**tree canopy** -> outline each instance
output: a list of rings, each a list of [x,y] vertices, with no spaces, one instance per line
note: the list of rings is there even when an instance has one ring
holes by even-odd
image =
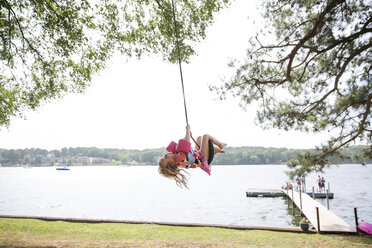
[[[0,127],[9,125],[12,116],[21,116],[28,109],[34,110],[43,103],[55,98],[63,97],[67,92],[81,93],[90,85],[93,75],[103,68],[115,51],[119,51],[126,56],[135,56],[140,57],[144,54],[153,53],[160,54],[167,61],[175,63],[176,59],[174,23],[171,0],[140,1],[136,0],[112,0],[104,1],[82,0],[0,0]],[[228,5],[229,0],[173,0],[174,2],[182,61],[186,61],[195,53],[194,44],[205,37],[207,28],[213,21],[215,13]]]
[[[328,164],[328,157],[335,156],[341,160],[347,158],[339,152],[342,147],[346,147],[356,141],[368,144],[364,154],[365,159],[372,157],[371,140],[372,136],[371,119],[372,86],[371,82],[372,50],[372,2],[368,0],[328,0],[324,1],[312,0],[305,1],[297,0],[264,0],[262,4],[264,11],[263,16],[266,21],[266,26],[259,34],[251,38],[245,61],[233,61],[230,66],[235,68],[234,76],[219,87],[213,87],[223,99],[229,94],[240,98],[244,106],[255,102],[260,106],[257,112],[257,120],[265,128],[291,129],[312,132],[328,131],[335,134],[325,144],[321,144],[315,151],[301,154],[288,165],[292,170],[292,175],[322,170]]]

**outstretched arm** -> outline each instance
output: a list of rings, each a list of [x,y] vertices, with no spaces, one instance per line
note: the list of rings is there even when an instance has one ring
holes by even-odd
[[[188,126],[187,124],[186,129],[186,134],[184,139],[188,141],[190,141],[191,132],[190,129],[191,129],[189,124]]]

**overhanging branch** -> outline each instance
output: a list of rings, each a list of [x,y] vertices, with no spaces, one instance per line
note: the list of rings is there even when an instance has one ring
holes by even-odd
[[[322,154],[319,158],[320,160],[324,159],[330,155],[332,155],[334,152],[348,144],[357,138],[364,130],[364,126],[371,109],[372,98],[372,94],[369,94],[367,98],[366,104],[365,111],[363,114],[363,118],[360,123],[359,126],[358,131],[349,139],[332,149],[326,153]]]
[[[326,15],[330,13],[332,9],[336,7],[337,5],[342,3],[346,1],[344,0],[333,0],[328,4],[324,10],[319,16],[313,28],[308,32],[306,36],[301,39],[300,41],[291,52],[288,57],[289,57],[289,61],[287,67],[287,71],[286,76],[289,81],[293,80],[291,78],[292,65],[295,57],[298,51],[305,43],[307,41],[316,35],[324,24],[324,19]]]

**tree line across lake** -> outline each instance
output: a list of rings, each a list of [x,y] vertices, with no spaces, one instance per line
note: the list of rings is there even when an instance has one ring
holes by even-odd
[[[69,165],[121,165],[119,164],[157,165],[158,159],[166,153],[165,148],[138,150],[114,149],[104,149],[92,147],[89,148],[80,147],[76,148],[64,148],[60,150],[48,150],[36,148],[26,149],[0,149],[0,164],[3,166],[21,166],[25,165],[40,166]],[[225,154],[217,154],[214,159],[213,165],[240,165],[263,164],[285,164],[292,159],[294,159],[297,154],[308,151],[313,151],[309,149],[267,148],[263,147],[225,147]],[[347,155],[349,159],[344,160],[343,163],[362,163],[358,157],[367,146],[352,146],[343,150],[343,154]],[[338,163],[331,156],[328,161]],[[365,161],[370,164],[372,161]]]

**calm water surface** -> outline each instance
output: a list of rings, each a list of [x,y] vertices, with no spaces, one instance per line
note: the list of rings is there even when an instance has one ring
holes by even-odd
[[[198,169],[190,170],[189,190],[177,187],[174,182],[159,175],[156,166],[145,166],[71,167],[71,171],[58,171],[54,168],[0,168],[0,215],[18,215],[126,220],[145,221],[159,221],[191,223],[245,225],[251,226],[290,227],[298,226],[298,217],[291,216],[292,210],[288,208],[286,198],[247,198],[245,193],[248,188],[279,189],[287,179],[285,174],[286,166],[280,165],[250,165],[248,166],[212,166],[212,177]],[[342,165],[327,169],[323,175],[330,184],[331,190],[335,195],[335,199],[330,200],[330,209],[352,226],[355,226],[354,221],[353,208],[357,206],[359,218],[372,223],[372,194],[371,190],[372,174],[372,165],[363,166],[359,165]],[[309,191],[316,185],[317,174],[311,174],[306,178]],[[319,200],[325,206],[326,200]]]

